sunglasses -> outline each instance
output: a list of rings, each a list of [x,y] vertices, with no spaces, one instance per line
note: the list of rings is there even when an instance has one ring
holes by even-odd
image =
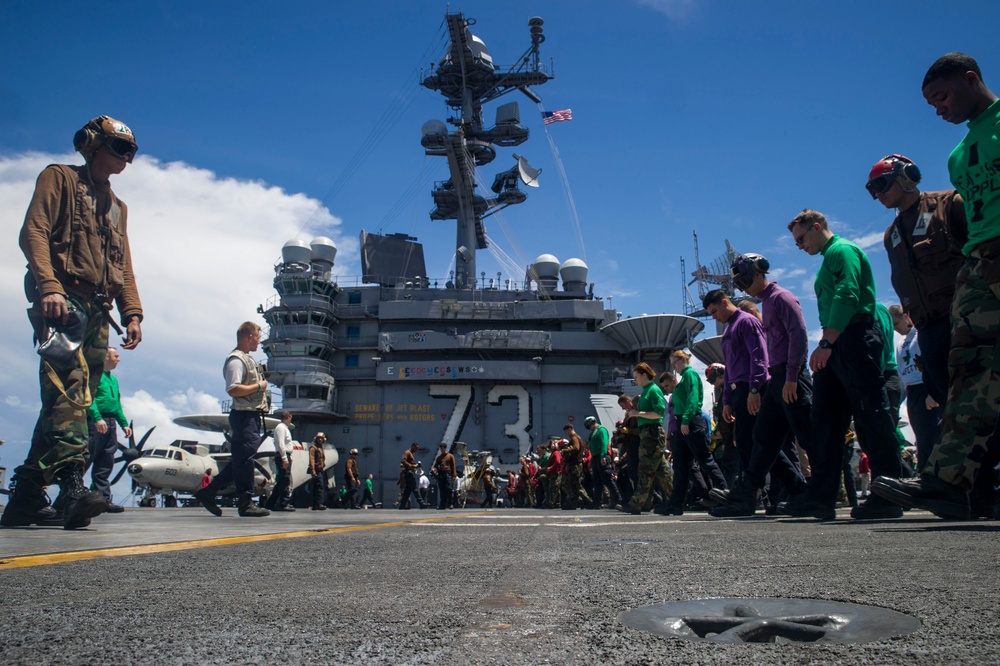
[[[802,247],[804,239],[813,228],[811,224],[803,233],[797,236],[793,234],[793,237],[796,247]]]
[[[881,194],[885,192],[891,188],[895,180],[895,175],[891,173],[887,173],[872,179],[866,184],[866,188],[871,195],[874,200]]]
[[[128,140],[116,137],[112,137],[103,139],[103,144],[111,153],[117,157],[122,158],[131,163],[137,151],[137,146]]]

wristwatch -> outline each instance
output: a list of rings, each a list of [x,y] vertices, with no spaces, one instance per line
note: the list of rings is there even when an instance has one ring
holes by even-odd
[[[749,389],[749,393],[755,395],[759,393],[759,389],[756,387],[752,387]]]
[[[829,341],[826,339],[821,339],[819,342],[819,347],[823,349],[832,349],[834,345]]]

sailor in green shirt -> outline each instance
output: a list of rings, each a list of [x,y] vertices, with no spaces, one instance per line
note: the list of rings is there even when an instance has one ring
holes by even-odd
[[[600,424],[595,416],[587,416],[584,422],[585,428],[590,431],[588,442],[590,452],[591,476],[593,487],[589,489],[592,501],[591,508],[600,509],[605,487],[608,489],[611,509],[622,509],[622,500],[620,492],[611,475],[612,463],[607,457],[611,454],[610,443],[610,436],[607,428]]]
[[[950,179],[965,203],[969,241],[961,248],[966,260],[958,274],[951,310],[951,348],[949,356],[949,383],[940,443],[934,447],[920,477],[904,481],[876,478],[873,491],[903,506],[924,508],[943,518],[969,519],[970,515],[969,490],[982,484],[981,471],[995,437],[1000,401],[1000,342],[1000,130],[1000,102],[984,83],[978,63],[971,57],[962,53],[948,53],[933,63],[921,83],[924,97],[942,119],[953,124],[967,123],[968,133],[948,157]],[[1000,503],[977,509],[976,513],[1000,518]]]
[[[903,466],[895,440],[895,425],[890,412],[882,364],[885,339],[875,319],[875,287],[870,263],[859,245],[833,234],[821,212],[806,209],[787,224],[797,247],[813,256],[821,253],[823,261],[815,280],[815,290],[823,333],[819,345],[810,356],[809,365],[813,373],[814,390],[811,414],[813,442],[809,452],[812,474],[808,499],[788,503],[785,509],[791,515],[833,520],[845,448],[845,434],[853,417],[859,442],[868,455],[873,474],[895,478],[902,476]],[[902,517],[901,508],[879,497],[871,497],[850,512],[854,519],[884,519]]]
[[[709,448],[708,424],[703,414],[704,391],[703,382],[698,372],[690,366],[691,355],[683,350],[675,350],[670,357],[671,365],[680,377],[672,395],[672,411],[679,430],[671,439],[671,452],[673,468],[672,491],[666,505],[657,512],[667,515],[682,515],[691,477],[693,462],[697,461],[698,465],[711,482],[713,487],[724,491],[728,488],[725,478]]]
[[[92,467],[92,489],[102,494],[106,498],[109,513],[118,513],[124,511],[123,507],[112,502],[110,478],[114,462],[114,457],[118,449],[117,425],[120,425],[127,439],[132,436],[132,430],[129,426],[120,401],[120,392],[118,382],[112,373],[120,361],[118,349],[109,346],[106,353],[103,371],[97,392],[94,396],[88,412],[89,447],[89,463]]]
[[[633,367],[633,378],[642,391],[635,409],[630,411],[628,415],[637,419],[640,442],[639,449],[638,484],[629,502],[622,507],[623,511],[637,515],[641,513],[650,499],[655,485],[659,487],[665,499],[671,491],[671,481],[666,461],[666,436],[663,424],[663,416],[666,410],[666,402],[661,389],[654,381],[656,374],[647,363],[642,362]]]

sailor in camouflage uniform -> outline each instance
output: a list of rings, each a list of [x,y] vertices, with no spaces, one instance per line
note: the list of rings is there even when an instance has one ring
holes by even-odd
[[[41,357],[39,376],[41,407],[26,461],[14,471],[15,489],[0,521],[4,527],[62,523],[66,530],[88,526],[91,519],[108,509],[104,496],[87,490],[82,481],[89,445],[87,413],[102,376],[108,342],[111,304],[118,307],[121,324],[127,328],[123,348],[131,351],[141,342],[142,309],[132,268],[127,231],[127,207],[110,189],[110,176],[121,173],[137,152],[134,135],[126,125],[107,116],[92,119],[75,134],[73,144],[86,160],[84,166],[49,165],[40,175],[20,233],[20,246],[28,261],[29,271],[25,281],[26,295],[33,305],[28,311]],[[42,486],[56,482],[61,492],[56,504],[62,515],[50,506]]]
[[[633,377],[642,391],[636,409],[630,411],[629,415],[637,418],[640,439],[637,489],[622,510],[634,514],[641,514],[653,490],[654,484],[659,487],[665,498],[670,496],[672,491],[670,474],[666,462],[666,435],[663,425],[663,416],[666,410],[666,403],[662,390],[654,381],[656,374],[647,363],[639,363],[633,370]]]
[[[948,165],[951,180],[965,203],[969,240],[961,249],[966,258],[957,278],[951,313],[951,349],[949,355],[949,388],[942,425],[942,439],[934,449],[920,478],[902,480],[879,477],[873,484],[872,491],[903,506],[924,508],[943,518],[970,518],[969,492],[991,447],[997,447],[996,430],[1000,399],[1000,168],[1000,134],[996,131],[1000,120],[1000,101],[984,84],[979,66],[973,58],[963,53],[950,53],[938,59],[927,72],[922,85],[924,97],[944,120],[955,124],[968,123],[969,132],[950,155]],[[1000,517],[1000,507],[994,506],[994,517]]]

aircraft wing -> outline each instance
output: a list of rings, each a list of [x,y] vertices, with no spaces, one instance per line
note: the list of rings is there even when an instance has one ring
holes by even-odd
[[[618,396],[610,394],[591,394],[590,399],[596,413],[594,414],[597,418],[599,423],[608,429],[609,433],[613,433],[615,429],[615,423],[622,418],[623,412],[622,408],[618,404]]]
[[[178,417],[173,420],[176,424],[198,430],[221,433],[230,431],[229,423],[227,414],[206,414],[202,415],[187,415]],[[266,430],[273,430],[280,422],[280,420],[272,417],[265,417],[264,420]]]

